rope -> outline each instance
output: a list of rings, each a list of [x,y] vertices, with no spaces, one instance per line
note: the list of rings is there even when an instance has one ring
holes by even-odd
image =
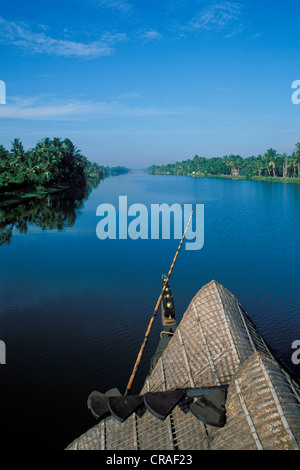
[[[174,335],[174,333],[169,331],[162,331],[160,334],[160,338],[162,338],[162,334],[165,334],[163,333],[170,335]]]

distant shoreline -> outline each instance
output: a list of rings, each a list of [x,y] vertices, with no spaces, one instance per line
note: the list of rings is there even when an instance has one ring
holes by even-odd
[[[196,174],[188,173],[186,174],[182,173],[178,175],[171,173],[161,172],[163,173],[158,173],[152,175],[154,176],[185,176],[197,178],[216,178],[223,179],[251,181],[263,182],[280,183],[289,183],[300,184],[300,178],[292,178],[261,176],[262,177],[257,176],[249,177],[251,176],[235,175],[225,175],[203,174]]]
[[[190,174],[186,176],[199,177],[203,177],[218,178],[236,180],[248,180],[260,182],[287,183],[294,183],[299,184],[300,182],[300,178],[290,178],[262,176],[261,177],[255,176],[251,177],[245,176],[239,175],[241,176],[229,175],[194,175]]]
[[[197,177],[211,177],[248,180],[267,182],[296,183],[300,183],[300,142],[296,142],[294,151],[290,156],[285,153],[278,154],[276,150],[272,148],[268,149],[263,155],[254,156],[254,155],[244,158],[239,155],[227,155],[220,157],[207,158],[195,155],[193,159],[189,159],[179,162],[169,163],[162,165],[153,165],[148,168],[149,174],[164,174],[183,175]]]

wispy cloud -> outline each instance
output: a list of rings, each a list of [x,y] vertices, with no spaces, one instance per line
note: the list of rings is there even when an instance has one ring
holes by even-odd
[[[107,33],[101,36],[99,40],[88,43],[78,42],[61,39],[56,39],[42,32],[34,32],[26,25],[13,22],[0,17],[0,43],[16,47],[28,53],[34,53],[54,55],[68,57],[91,58],[102,56],[107,56],[112,54],[114,50],[113,46],[118,42],[127,40],[126,34],[119,33],[115,34],[111,34]]]
[[[113,11],[117,13],[126,14],[128,14],[132,12],[132,5],[126,1],[124,0],[90,0],[90,2],[100,7],[111,9]]]
[[[50,96],[42,95],[25,99],[17,98],[10,98],[12,102],[0,107],[0,119],[42,120],[55,120],[59,121],[82,120],[116,118],[128,118],[164,116],[174,114],[175,111],[171,111],[163,108],[141,105],[136,105],[131,101],[140,95],[133,93],[121,96],[110,101],[99,102],[79,100],[67,100],[63,101],[55,99]]]
[[[241,4],[232,2],[224,1],[220,1],[205,9],[198,13],[189,23],[186,27],[186,29],[195,30],[204,30],[208,31],[213,30],[222,30],[226,29],[236,23],[240,18],[242,10]]]
[[[162,34],[155,30],[151,30],[153,29],[145,31],[141,33],[140,34],[140,38],[146,41],[147,42],[155,40],[162,39],[163,38]]]

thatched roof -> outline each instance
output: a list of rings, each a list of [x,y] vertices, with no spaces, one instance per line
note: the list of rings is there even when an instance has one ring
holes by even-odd
[[[164,421],[158,420],[147,411],[141,418],[134,414],[123,423],[119,423],[112,416],[100,422],[68,446],[68,450],[83,449],[132,450],[255,449],[300,449],[300,387],[275,359],[252,322],[235,297],[221,285],[213,281],[201,289],[191,302],[167,348],[159,360],[153,372],[147,379],[141,392],[171,390],[183,387],[206,387],[222,385],[229,385],[226,403],[226,423],[224,427],[218,428],[206,425],[196,418],[191,412],[185,413],[177,406]]]

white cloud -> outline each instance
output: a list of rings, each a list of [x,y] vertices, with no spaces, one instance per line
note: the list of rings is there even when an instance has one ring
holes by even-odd
[[[44,54],[55,55],[67,57],[91,58],[110,55],[113,51],[113,45],[118,42],[127,40],[126,34],[111,34],[107,33],[98,40],[93,42],[87,43],[78,42],[52,38],[44,33],[36,33],[31,31],[27,25],[19,24],[6,20],[0,16],[0,43],[14,46],[21,49],[26,52]]]
[[[142,33],[141,33],[140,37],[148,42],[149,41],[161,39],[163,36],[158,31],[154,30],[148,30]]]
[[[230,26],[240,18],[241,12],[241,5],[237,3],[227,1],[223,2],[222,1],[214,4],[214,5],[203,10],[191,20],[186,29],[203,30],[213,30],[217,29],[221,30]]]
[[[130,4],[124,0],[91,0],[92,3],[98,6],[111,9],[116,12],[120,13],[125,14],[131,13],[132,9],[132,8],[131,4]]]
[[[160,108],[135,105],[129,102],[129,100],[136,97],[136,94],[129,94],[127,98],[123,95],[111,101],[98,102],[74,100],[58,101],[44,95],[25,99],[17,98],[11,99],[11,103],[7,103],[6,105],[0,106],[0,119],[42,120],[77,120],[111,118],[151,117],[174,114],[174,112]]]

